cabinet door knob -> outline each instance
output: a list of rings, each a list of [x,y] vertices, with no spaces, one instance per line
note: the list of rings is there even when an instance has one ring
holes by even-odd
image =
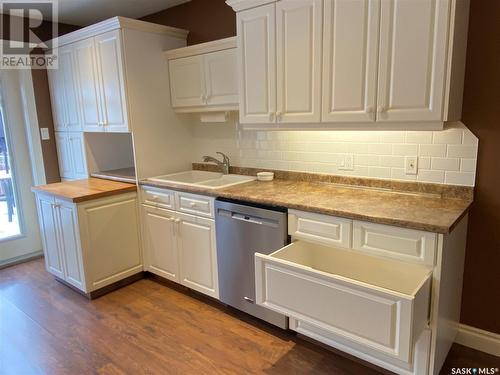
[[[281,111],[277,111],[276,114],[277,121],[281,121],[283,113]]]
[[[372,106],[368,106],[366,109],[367,114],[368,113],[372,113],[374,112],[374,108]]]
[[[175,219],[175,223],[180,223],[181,221],[181,219]]]
[[[383,106],[379,106],[377,110],[378,113],[382,113],[386,111],[385,107]]]
[[[269,120],[270,122],[274,122],[275,120],[275,114],[273,113],[269,113]]]

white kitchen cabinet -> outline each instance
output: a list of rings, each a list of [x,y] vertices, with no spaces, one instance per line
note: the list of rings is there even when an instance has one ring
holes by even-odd
[[[101,131],[100,94],[98,72],[96,64],[95,47],[93,38],[88,38],[81,41],[74,43],[75,56],[76,58],[77,76],[79,83],[79,100],[82,116],[82,129],[89,132],[96,131]]]
[[[168,210],[153,207],[143,204],[142,207],[142,221],[144,257],[144,269],[158,275],[175,282],[180,282],[179,275],[179,269],[177,245],[177,225],[175,221],[175,212]]]
[[[376,102],[379,30],[379,22],[380,0],[332,0],[324,2],[323,68],[322,109],[322,121],[329,122],[374,122],[376,118]]]
[[[84,140],[82,132],[56,132],[56,143],[58,155],[60,174],[61,178],[66,179],[76,179],[87,178],[88,174],[86,161]]]
[[[179,237],[180,279],[182,284],[190,288],[215,298],[218,298],[218,281],[216,257],[215,230],[215,220],[203,218],[190,215],[180,214],[178,216],[180,221],[178,229]]]
[[[322,32],[323,0],[304,0],[300,1],[288,0],[283,0],[276,3],[276,105],[276,122],[281,123],[321,122],[321,84]]]
[[[276,4],[269,4],[237,13],[237,34],[239,50],[238,55],[238,64],[240,71],[239,85],[240,99],[239,114],[240,123],[274,123],[276,119],[276,21]]]
[[[78,81],[76,76],[75,53],[73,46],[64,46],[58,49],[59,63],[59,69],[48,70],[49,85],[51,92],[51,97],[55,131],[81,131],[80,110],[78,100]]]
[[[173,60],[169,61],[170,80],[173,107],[182,107],[201,106],[205,105],[205,100],[206,92],[204,74],[203,56],[198,55]]]
[[[37,201],[46,265],[48,271],[67,283],[87,294],[142,271],[142,262],[137,205],[137,193],[126,193],[110,197],[79,203],[74,203],[54,196],[41,193],[36,193]]]
[[[101,112],[103,126],[106,132],[128,132],[127,104],[125,92],[125,79],[122,53],[121,30],[114,30],[94,37],[96,52],[99,82],[100,82]]]
[[[179,112],[203,112],[226,111],[237,109],[239,99],[238,90],[238,78],[236,58],[236,42],[234,37],[201,44],[168,51],[163,54],[168,61],[172,107]]]
[[[64,278],[64,273],[62,253],[58,238],[58,221],[56,218],[55,201],[54,197],[40,194],[37,197],[38,214],[44,251],[44,257],[47,271],[62,279]]]
[[[240,123],[255,124],[254,128],[265,128],[264,124],[285,129],[310,129],[314,123],[319,127],[367,129],[379,128],[396,129],[442,129],[445,121],[459,120],[462,101],[469,1],[445,0],[279,0],[226,0],[237,13],[237,35],[239,47],[240,91]]]
[[[84,131],[93,132],[128,132],[127,104],[126,100],[123,63],[121,47],[120,30],[114,30],[75,43],[74,47],[76,52],[79,87],[79,96],[82,113],[82,127]]]
[[[213,218],[213,212],[214,198],[203,196],[149,187],[144,187],[141,192],[142,212],[141,219],[144,254],[144,266],[145,270],[165,278],[179,283],[191,289],[215,298],[219,298],[215,233],[215,222]],[[172,206],[171,210],[160,208],[165,205],[166,197]]]
[[[380,33],[380,48],[379,53],[380,59],[378,76],[377,122],[432,121],[443,121],[443,106],[446,81],[447,53],[450,13],[450,0],[431,1],[427,0],[385,0],[381,2]]]

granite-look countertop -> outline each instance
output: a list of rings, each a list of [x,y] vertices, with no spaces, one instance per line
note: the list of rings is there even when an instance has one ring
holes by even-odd
[[[142,180],[141,185],[160,187],[213,196],[271,205],[283,206],[288,208],[390,225],[439,233],[449,233],[468,210],[473,201],[464,199],[446,198],[432,194],[405,193],[388,190],[339,185],[327,183],[286,180],[276,180],[269,182],[254,181],[221,189],[208,189]]]
[[[123,193],[136,191],[138,187],[134,184],[126,183],[95,178],[89,178],[80,180],[67,181],[32,187],[32,192],[39,192],[55,196],[59,198],[77,203],[114,195]]]

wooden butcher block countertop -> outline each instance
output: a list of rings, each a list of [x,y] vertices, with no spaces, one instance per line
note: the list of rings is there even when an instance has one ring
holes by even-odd
[[[134,184],[107,180],[96,178],[88,178],[88,179],[69,181],[44,185],[36,186],[32,188],[32,192],[39,192],[55,196],[59,198],[77,203],[128,192],[133,192],[137,190],[137,186]]]

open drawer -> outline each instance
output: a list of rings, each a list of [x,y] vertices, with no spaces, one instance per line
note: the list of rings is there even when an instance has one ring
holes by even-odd
[[[256,302],[260,305],[307,323],[312,324],[344,339],[407,362],[411,362],[414,342],[427,325],[431,282],[431,270],[419,265],[377,258],[345,249],[340,249],[304,242],[297,241],[269,255],[255,254],[256,269]]]

